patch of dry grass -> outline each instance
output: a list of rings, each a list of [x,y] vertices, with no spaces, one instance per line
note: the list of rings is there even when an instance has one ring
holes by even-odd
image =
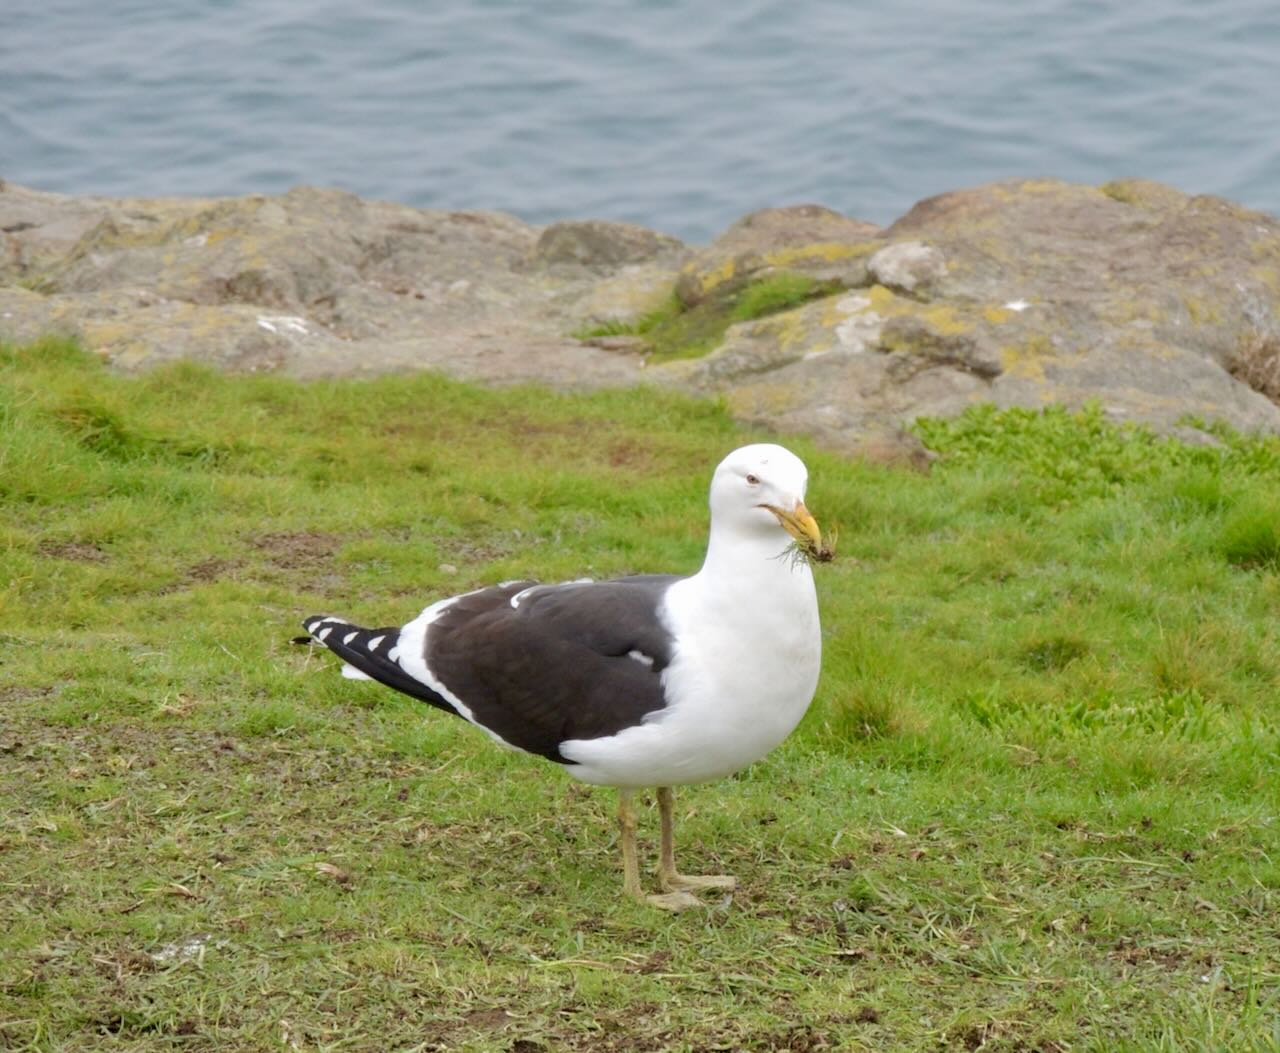
[[[1272,401],[1280,404],[1280,339],[1273,335],[1251,330],[1242,339],[1234,357],[1227,365],[1232,375]]]

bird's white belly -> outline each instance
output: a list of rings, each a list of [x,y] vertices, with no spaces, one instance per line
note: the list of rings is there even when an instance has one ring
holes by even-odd
[[[815,608],[812,615],[760,634],[740,632],[730,625],[682,629],[697,637],[697,646],[678,654],[663,675],[670,705],[640,724],[609,737],[566,741],[559,748],[570,762],[569,773],[586,782],[632,787],[688,784],[723,777],[758,760],[780,743],[798,724],[814,695],[820,666],[820,639]]]

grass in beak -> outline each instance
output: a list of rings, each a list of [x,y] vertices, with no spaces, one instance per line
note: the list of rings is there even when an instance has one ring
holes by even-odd
[[[817,542],[806,535],[795,539],[785,552],[791,556],[793,562],[798,560],[813,563],[825,563],[832,562],[835,557],[838,538],[838,531],[833,529],[829,534]]]

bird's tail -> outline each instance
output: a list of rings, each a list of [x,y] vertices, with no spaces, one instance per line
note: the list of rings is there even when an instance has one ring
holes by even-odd
[[[456,711],[437,693],[405,670],[398,661],[401,629],[397,627],[371,629],[357,626],[335,616],[313,616],[302,621],[308,635],[300,640],[321,642],[344,661],[342,675],[352,679],[370,679],[456,715]]]

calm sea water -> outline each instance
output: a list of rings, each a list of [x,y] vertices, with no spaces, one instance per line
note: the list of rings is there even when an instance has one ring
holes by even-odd
[[[498,208],[534,221],[591,216],[636,221],[695,241],[708,239],[741,214],[759,206],[814,201],[884,223],[927,194],[1009,176],[1048,175],[1090,183],[1137,174],[1280,213],[1280,4],[1273,0],[1022,0],[938,0],[902,4],[816,0],[552,0],[524,3],[480,0],[6,0],[0,6],[0,177],[50,190],[117,195],[275,193],[299,183],[342,186],[363,195],[430,207]]]

